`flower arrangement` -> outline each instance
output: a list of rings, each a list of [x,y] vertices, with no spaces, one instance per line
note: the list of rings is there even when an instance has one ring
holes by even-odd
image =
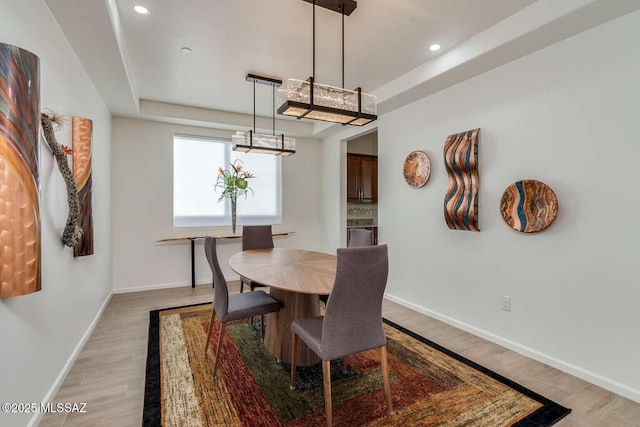
[[[246,199],[249,190],[253,193],[253,190],[249,187],[247,179],[256,177],[247,171],[243,171],[242,160],[236,159],[232,164],[230,162],[231,170],[224,170],[219,166],[219,174],[216,183],[215,188],[222,188],[223,190],[218,200],[219,202],[225,198],[229,198],[233,201],[237,200],[237,197],[244,195]]]
[[[237,159],[232,163],[230,163],[231,169],[229,170],[224,170],[219,166],[219,172],[215,186],[215,189],[222,188],[223,190],[219,197],[218,202],[222,201],[225,198],[229,198],[231,202],[232,228],[233,234],[235,234],[236,228],[236,203],[238,196],[244,195],[246,199],[249,190],[253,195],[253,190],[249,187],[247,179],[256,177],[249,172],[243,170],[242,161]]]

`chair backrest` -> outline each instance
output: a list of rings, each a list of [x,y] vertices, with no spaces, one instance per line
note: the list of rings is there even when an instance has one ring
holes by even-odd
[[[228,289],[226,281],[219,265],[216,246],[216,238],[209,236],[205,236],[205,253],[211,269],[213,277],[214,294],[213,303],[216,314],[221,321],[224,321],[228,311]]]
[[[337,271],[333,289],[326,305],[322,334],[322,351],[331,360],[354,353],[382,346],[386,343],[382,321],[382,301],[388,277],[388,254],[387,245],[365,247],[343,248],[337,250]]]
[[[261,225],[259,226],[243,226],[242,233],[242,250],[263,249],[274,248],[272,233],[272,225]]]
[[[371,230],[354,228],[350,230],[349,237],[348,247],[353,247],[372,246],[374,242],[373,231]]]

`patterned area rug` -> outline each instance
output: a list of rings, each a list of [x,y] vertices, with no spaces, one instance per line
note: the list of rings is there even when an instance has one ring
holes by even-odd
[[[223,340],[223,351],[216,378],[212,378],[214,347],[204,356],[203,348],[212,305],[206,304],[154,311],[150,313],[149,340],[143,425],[148,426],[321,426],[325,424],[321,365],[299,369],[297,390],[289,389],[289,366],[276,362],[261,343],[256,325],[240,322],[227,327],[228,335]],[[394,414],[387,417],[378,350],[347,357],[348,369],[344,375],[338,363],[332,367],[333,418],[337,426],[550,426],[571,411],[539,395],[395,324],[385,320]],[[216,343],[219,324],[214,336],[212,342]]]

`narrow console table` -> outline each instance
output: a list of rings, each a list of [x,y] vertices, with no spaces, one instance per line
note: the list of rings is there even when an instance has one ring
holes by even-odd
[[[156,243],[183,242],[190,241],[191,259],[191,287],[195,289],[195,241],[199,239],[204,239],[206,236],[194,236],[190,237],[181,237],[161,239],[156,241]],[[223,235],[215,235],[214,237],[217,239],[235,239],[242,238],[242,234],[225,234]],[[276,236],[287,236],[295,232],[274,232],[271,234],[275,237]]]

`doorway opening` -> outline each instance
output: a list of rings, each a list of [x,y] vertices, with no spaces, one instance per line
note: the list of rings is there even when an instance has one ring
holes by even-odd
[[[352,229],[359,228],[371,229],[374,233],[374,243],[377,244],[378,216],[378,130],[347,141],[347,188],[346,195],[347,241],[349,241],[349,234]]]

